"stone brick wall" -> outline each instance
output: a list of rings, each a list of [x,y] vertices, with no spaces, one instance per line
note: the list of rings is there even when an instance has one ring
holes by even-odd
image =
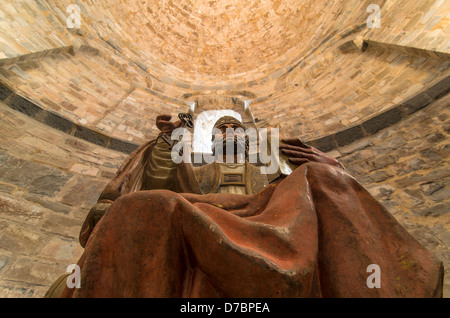
[[[97,200],[99,194],[125,158],[125,154],[92,144],[40,123],[26,115],[11,109],[0,101],[0,291],[0,297],[42,297],[56,278],[65,273],[67,265],[76,263],[82,252],[78,237],[81,226],[90,208]]]
[[[186,96],[221,96],[252,95],[251,113],[265,126],[280,128],[282,136],[300,135],[306,140],[315,140],[361,123],[367,118],[383,112],[404,102],[449,76],[448,2],[431,0],[415,2],[397,0],[381,1],[308,1],[296,2],[284,1],[243,3],[234,1],[198,5],[190,1],[153,2],[127,1],[111,5],[111,1],[77,1],[81,8],[82,28],[77,30],[67,29],[67,7],[72,1],[25,0],[12,5],[6,2],[0,3],[2,40],[0,51],[0,82],[11,87],[14,91],[34,100],[43,108],[50,109],[82,125],[121,139],[139,143],[155,135],[155,126],[149,125],[147,116],[165,112],[173,115],[185,109]],[[380,4],[382,28],[369,29],[366,24],[368,4]]]
[[[24,114],[10,109],[6,104],[0,103],[0,217],[0,297],[42,297],[53,281],[63,273],[68,265],[76,262],[83,251],[78,242],[78,234],[85,217],[103,188],[127,155],[79,139],[41,123]],[[450,95],[446,95],[398,123],[380,131],[369,138],[361,139],[344,147],[338,147],[328,153],[343,162],[348,171],[376,198],[380,201],[409,232],[443,262],[448,274],[450,266],[449,248],[450,244],[450,183],[449,154],[450,114],[449,109]],[[450,295],[450,283],[445,278],[445,296]]]
[[[446,270],[445,289],[445,296],[450,297],[450,282],[448,278],[450,274],[450,146],[450,93],[444,97],[412,115],[407,119],[381,131],[369,138],[365,138],[344,147],[340,147],[330,152],[335,157],[342,162],[348,172],[354,176],[374,197],[378,199],[403,226],[422,244],[443,261]]]
[[[40,297],[55,278],[65,271],[65,267],[77,260],[81,252],[77,239],[81,223],[103,187],[129,152],[158,133],[154,119],[158,114],[188,112],[190,102],[197,102],[195,117],[203,110],[232,109],[244,115],[247,122],[255,121],[258,127],[279,127],[281,137],[296,136],[339,158],[353,175],[420,241],[449,266],[449,166],[448,157],[450,66],[450,1],[429,0],[241,1],[152,1],[22,0],[0,1],[0,296]],[[81,29],[68,29],[66,7],[74,2],[81,7]],[[380,5],[381,28],[369,29],[366,24],[368,4]],[[249,111],[243,112],[244,100],[250,102]],[[446,280],[446,296],[450,294]]]

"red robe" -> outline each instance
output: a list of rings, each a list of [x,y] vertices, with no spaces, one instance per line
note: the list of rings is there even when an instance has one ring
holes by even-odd
[[[441,262],[415,240],[355,179],[340,168],[318,163],[308,163],[300,166],[289,176],[252,195],[215,194],[199,195],[190,165],[182,165],[178,175],[180,182],[176,192],[167,190],[140,190],[139,178],[154,144],[149,142],[131,155],[102,194],[100,200],[114,200],[113,204],[92,231],[85,226],[80,238],[87,240],[85,251],[77,264],[82,268],[81,289],[64,288],[63,297],[383,297],[442,297],[443,279],[443,267]],[[373,263],[379,266],[380,288],[370,288],[368,267]]]

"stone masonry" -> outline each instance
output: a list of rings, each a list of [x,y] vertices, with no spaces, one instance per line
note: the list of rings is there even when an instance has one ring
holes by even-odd
[[[0,275],[0,297],[42,297],[56,278],[65,273],[67,265],[76,263],[82,252],[78,237],[81,226],[90,208],[96,202],[100,192],[125,158],[126,154],[110,150],[68,135],[38,122],[25,115],[10,109],[4,104],[0,102]]]
[[[194,119],[206,110],[226,109],[238,112],[246,123],[258,127],[279,128],[281,137],[297,137],[338,158],[355,178],[388,209],[409,232],[443,262],[448,276],[450,265],[450,186],[449,182],[450,86],[450,0],[368,0],[298,1],[294,0],[214,1],[181,0],[153,1],[125,0],[22,0],[0,2],[0,297],[41,297],[56,278],[65,272],[67,266],[77,261],[82,251],[77,239],[81,224],[103,188],[129,153],[139,145],[157,136],[155,116],[191,111]],[[67,8],[74,3],[80,8],[80,27],[69,27]],[[378,5],[380,28],[368,28],[369,5]],[[446,276],[444,296],[450,298],[450,283]]]
[[[103,188],[125,158],[126,154],[100,147],[44,125],[19,112],[11,110],[4,104],[0,104],[1,113],[0,196],[0,297],[41,297],[56,278],[63,273],[68,265],[76,262],[83,251],[77,240],[81,224]],[[450,220],[449,155],[450,113],[448,109],[450,94],[394,126],[384,129],[373,136],[333,150],[328,153],[339,159],[350,173],[376,198],[380,201],[409,232],[443,262],[448,276],[450,265]],[[446,277],[444,296],[449,297],[450,285]]]

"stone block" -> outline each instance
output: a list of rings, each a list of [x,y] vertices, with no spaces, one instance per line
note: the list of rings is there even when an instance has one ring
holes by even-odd
[[[429,164],[422,159],[418,158],[414,158],[409,162],[408,166],[408,170],[404,172],[408,172],[424,169],[429,167]]]
[[[347,41],[338,46],[339,51],[345,54],[345,53],[356,52],[361,50],[362,46],[357,45],[353,40],[349,40],[351,41]]]
[[[10,257],[5,255],[0,255],[0,274],[1,274],[2,269],[7,265],[9,260],[10,260]]]
[[[8,103],[11,108],[29,116],[35,118],[37,118],[43,111],[41,108],[32,102],[19,95],[15,94],[9,101]]]
[[[364,138],[364,133],[361,127],[361,126],[358,125],[347,129],[343,131],[338,132],[335,136],[337,144],[340,147],[351,144],[351,143],[361,139]]]
[[[439,132],[434,132],[426,136],[426,142],[433,144],[434,144],[438,143],[447,139],[448,137]]]
[[[81,174],[95,177],[98,174],[99,170],[98,168],[93,167],[80,164],[74,164],[70,169],[71,172],[77,173]]]
[[[431,103],[432,99],[428,94],[424,93],[421,93],[404,102],[403,103],[401,107],[406,114],[409,115],[423,108]]]
[[[9,88],[1,83],[0,84],[0,100],[4,100],[8,97],[13,94],[13,91]]]
[[[83,252],[83,249],[79,243],[78,240],[74,239],[70,240],[65,238],[54,237],[44,246],[40,252],[40,255],[49,259],[52,259],[69,264],[76,263]]]
[[[65,214],[69,214],[71,207],[61,203],[47,200],[43,196],[30,193],[28,193],[23,195],[24,199],[25,199],[31,202],[36,203],[45,208],[57,213]]]
[[[69,137],[64,142],[64,144],[81,151],[92,151],[93,147],[89,144],[84,142],[81,140],[77,138]]]
[[[7,193],[11,193],[17,188],[13,186],[12,185],[0,183],[0,192]]]
[[[118,169],[120,166],[120,164],[116,163],[114,163],[106,161],[107,162],[104,162],[102,166],[106,167],[107,168],[111,168]]]
[[[412,234],[419,242],[422,245],[426,248],[430,250],[435,250],[443,247],[442,244],[438,238],[433,234],[430,231],[427,227],[416,226],[414,229],[409,230],[413,233]]]
[[[21,284],[26,285],[30,284],[32,285],[47,286],[51,286],[55,279],[58,274],[59,273],[63,274],[65,269],[62,265],[55,264],[55,262],[45,262],[41,260],[32,259],[25,257],[23,257],[14,262],[14,264],[9,267],[7,273],[8,280],[15,282],[21,282]]]
[[[447,188],[447,187],[443,187],[435,191],[431,194],[429,196],[433,201],[440,202],[447,200],[450,198],[450,189]]]
[[[443,187],[445,186],[441,183],[437,181],[432,181],[430,182],[420,184],[420,186],[425,195],[429,196],[430,195],[432,194]]]
[[[397,107],[393,107],[395,108],[389,110],[370,119],[363,123],[362,126],[368,134],[374,134],[381,130],[397,123],[402,119],[402,111]]]
[[[64,215],[60,215],[52,213],[46,213],[43,218],[40,229],[45,233],[54,237],[54,234],[60,235],[73,240],[78,240],[79,234],[82,224],[82,220],[72,218]],[[42,244],[39,245],[42,246]]]
[[[401,194],[402,197],[407,207],[414,208],[418,206],[422,206],[425,202],[421,194],[421,191],[416,189],[410,190],[412,189],[404,189],[404,190]]]
[[[30,292],[28,288],[26,288],[19,286],[12,286],[18,284],[13,282],[7,281],[0,281],[0,298],[26,298],[30,296]]]
[[[49,162],[53,162],[57,158],[62,162],[70,158],[66,151],[57,144],[58,140],[51,138],[50,140],[46,140],[46,138],[31,136],[27,134],[23,137],[17,140],[17,142],[23,145],[28,145],[32,152],[38,152],[41,158],[46,156],[49,160]]]
[[[31,186],[27,189],[31,192],[44,195],[52,196],[58,193],[70,178],[71,175],[61,171],[55,169],[51,175],[47,175],[38,177],[33,180],[30,185]]]
[[[389,155],[384,155],[386,156],[378,157],[369,161],[367,163],[373,167],[372,170],[379,169],[383,168],[392,164],[396,162],[395,158],[393,156]]]
[[[350,144],[339,148],[339,152],[345,155],[345,154],[349,154],[356,151],[359,151],[373,145],[372,141],[370,139],[366,138],[354,142]]]
[[[427,149],[422,151],[421,150],[420,154],[426,161],[427,162],[438,162],[442,160],[443,159],[441,155],[437,152],[431,149]]]
[[[73,175],[63,171],[49,166],[13,157],[9,157],[0,167],[0,179],[5,182],[21,187],[33,193],[45,195],[54,195],[61,190],[64,185]]]
[[[423,138],[418,139],[414,139],[415,136],[408,140],[408,142],[396,149],[396,152],[402,156],[405,157],[411,156],[415,156],[422,151],[431,147],[433,146],[425,142]]]
[[[6,228],[1,231],[0,236],[0,249],[1,249],[15,253],[26,255],[34,255],[38,252],[38,248],[44,239],[44,235],[41,233],[25,226],[14,223],[10,223]]]
[[[391,196],[395,191],[395,190],[392,186],[388,185],[381,185],[379,186],[372,186],[367,188],[367,191],[378,200],[389,200]]]
[[[436,168],[429,172],[419,171],[405,176],[401,178],[395,180],[396,185],[401,188],[405,187],[409,187],[415,185],[438,180],[446,178],[450,175],[450,170],[446,167],[440,167]]]
[[[398,133],[378,143],[376,146],[372,147],[372,148],[376,154],[384,154],[391,151],[395,150],[408,143],[408,140],[401,134]]]
[[[370,175],[370,177],[373,181],[378,183],[386,180],[394,176],[392,173],[386,170],[379,170],[381,171],[376,171],[376,172]]]
[[[45,212],[44,209],[29,202],[15,197],[0,195],[0,216],[6,219],[15,221],[24,222],[34,225],[38,224],[42,218]]]
[[[400,208],[399,210],[399,205],[396,201],[391,199],[386,199],[388,200],[381,200],[380,202],[394,217],[398,216],[401,212]]]
[[[44,118],[43,119],[43,123],[53,128],[57,129],[66,133],[71,133],[75,125],[73,122],[59,115],[50,112],[46,112],[46,114]]]
[[[96,203],[98,198],[105,186],[106,186],[107,182],[98,180],[94,178],[82,176],[81,175],[70,181],[61,193],[62,197],[60,201],[62,203],[71,206],[83,207],[90,208]]]
[[[109,137],[106,136],[100,133],[94,131],[88,128],[78,125],[76,125],[75,137],[77,137],[92,143],[98,145],[105,147],[106,147],[107,143],[108,143]]]
[[[139,145],[129,142],[121,140],[116,138],[112,138],[108,147],[108,148],[113,150],[122,152],[128,154],[129,154],[135,150],[139,147]]]
[[[446,202],[447,203],[439,203],[434,205],[430,207],[426,207],[417,209],[413,209],[412,212],[414,215],[421,216],[431,216],[435,217],[447,214],[450,210],[450,203]]]
[[[450,92],[450,75],[449,75],[432,86],[428,89],[426,90],[426,94],[432,98],[433,99],[438,99],[443,96]]]
[[[316,148],[324,152],[328,152],[336,148],[337,148],[337,146],[334,135],[330,135],[330,136],[323,137],[312,142],[308,142],[308,144],[311,144]]]

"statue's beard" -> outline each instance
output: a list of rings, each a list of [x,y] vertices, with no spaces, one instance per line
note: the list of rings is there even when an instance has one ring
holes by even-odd
[[[213,142],[213,154],[217,153],[216,149],[222,149],[222,154],[225,155],[227,154],[227,143],[231,145],[233,150],[234,155],[239,154],[237,155],[241,154],[246,156],[248,147],[248,138],[247,138],[235,136],[234,137],[230,137],[221,139],[222,138],[214,139]]]

